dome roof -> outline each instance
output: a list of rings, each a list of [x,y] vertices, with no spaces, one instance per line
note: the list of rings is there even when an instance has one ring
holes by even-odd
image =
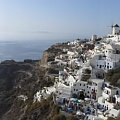
[[[120,27],[118,26],[120,25],[116,24],[112,27]]]

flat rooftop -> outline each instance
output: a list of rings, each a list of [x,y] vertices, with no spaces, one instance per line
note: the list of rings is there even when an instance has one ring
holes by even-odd
[[[100,83],[104,81],[104,79],[91,79],[90,81],[94,82],[95,83]]]

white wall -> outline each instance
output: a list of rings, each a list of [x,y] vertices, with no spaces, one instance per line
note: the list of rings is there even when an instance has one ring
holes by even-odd
[[[120,33],[120,28],[118,27],[113,27],[112,34],[114,35]]]
[[[112,109],[111,109],[109,113],[109,117],[114,117],[114,118],[119,116],[120,114],[120,110]]]
[[[96,68],[106,70],[113,69],[115,67],[115,63],[118,63],[113,61],[109,58],[104,59],[106,60],[97,60],[96,63]]]
[[[101,87],[102,87],[103,82],[101,79],[101,82],[100,82],[96,84],[97,83],[93,84],[93,82],[91,85],[84,81],[80,81],[75,83],[74,84],[72,88],[72,94],[75,93],[76,94],[81,90],[83,90],[86,95],[90,97],[91,95],[92,97],[92,93],[95,89],[96,94],[96,98],[97,100],[99,96],[100,97],[102,95],[102,91]]]
[[[109,49],[105,49],[105,56],[106,56],[110,57],[111,55],[112,53],[113,55],[113,50]]]

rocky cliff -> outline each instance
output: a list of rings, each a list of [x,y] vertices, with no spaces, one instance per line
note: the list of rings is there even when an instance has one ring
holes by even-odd
[[[41,89],[45,86],[50,86],[54,84],[54,81],[48,80],[47,77],[48,77],[46,73],[47,73],[47,69],[39,65],[38,62],[21,62],[9,61],[5,61],[0,64],[0,109],[0,119],[3,120],[20,120],[25,117],[23,116],[26,114],[27,106],[27,105],[31,103],[32,105],[34,95],[37,91]],[[23,101],[26,99],[26,102]]]
[[[41,60],[41,64],[45,64],[50,61],[53,61],[55,58],[55,56],[60,55],[63,51],[64,47],[66,49],[70,47],[70,46],[67,45],[67,43],[60,43],[55,45],[54,45],[47,49],[47,50],[43,52],[43,56]]]
[[[73,120],[68,115],[68,118],[63,115],[60,114],[59,110],[60,110],[58,106],[54,104],[52,95],[46,99],[42,99],[41,102],[33,102],[34,96],[36,92],[43,89],[43,87],[48,87],[54,85],[54,78],[49,77],[51,73],[56,74],[57,71],[47,65],[47,62],[52,61],[54,60],[55,56],[60,54],[61,53],[63,48],[67,46],[66,44],[57,44],[59,45],[54,45],[50,48],[44,52],[43,57],[40,61],[26,60],[23,62],[16,62],[13,60],[7,60],[1,63],[0,64],[0,120],[60,120]]]

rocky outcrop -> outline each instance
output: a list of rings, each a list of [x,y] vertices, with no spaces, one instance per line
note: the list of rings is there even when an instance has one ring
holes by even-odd
[[[33,102],[34,95],[37,91],[42,89],[44,87],[50,86],[54,84],[54,81],[51,81],[51,79],[48,79],[47,73],[48,70],[45,68],[41,66],[39,66],[38,62],[29,61],[21,62],[9,61],[5,61],[0,64],[0,109],[0,120],[22,120],[22,119],[26,114],[26,112],[28,104],[32,104]],[[25,102],[23,97],[21,100],[19,96],[20,96],[24,96],[27,98]]]
[[[65,43],[61,43],[63,44],[57,44],[52,46],[45,51],[44,50],[43,56],[41,60],[41,64],[47,64],[47,62],[52,61],[54,61],[55,57],[56,56],[62,53],[64,48],[66,49],[70,47],[71,46],[69,46]]]
[[[18,88],[22,86],[23,80],[23,79],[28,77],[29,75],[26,73],[31,73],[34,67],[33,66],[35,65],[24,63],[18,63],[14,61],[15,62],[11,61],[5,61],[0,64],[0,109],[1,107],[0,111],[0,115],[2,118],[2,115],[10,109],[13,103],[17,96],[18,95],[22,93],[19,93],[23,91],[19,91],[18,93]],[[24,71],[24,75],[23,73]]]
[[[43,54],[43,56],[41,60],[41,64],[43,65],[47,64],[48,61],[50,61],[54,60],[55,56],[54,53],[50,53],[49,51],[45,51]]]
[[[48,119],[49,120],[53,120],[54,115],[59,114],[55,112],[59,111],[58,110],[57,106],[53,104],[53,101],[48,98],[47,102],[39,103],[33,103],[34,96],[37,91],[42,90],[44,86],[45,87],[53,86],[54,82],[54,77],[51,77],[50,74],[56,74],[57,71],[52,68],[48,67],[46,67],[47,62],[52,61],[54,60],[55,56],[61,54],[62,50],[66,45],[67,44],[57,44],[59,45],[54,45],[44,52],[43,57],[40,61],[36,61],[30,60],[28,59],[23,62],[16,62],[13,60],[9,60],[3,61],[0,65],[0,120],[46,120],[47,117]]]

